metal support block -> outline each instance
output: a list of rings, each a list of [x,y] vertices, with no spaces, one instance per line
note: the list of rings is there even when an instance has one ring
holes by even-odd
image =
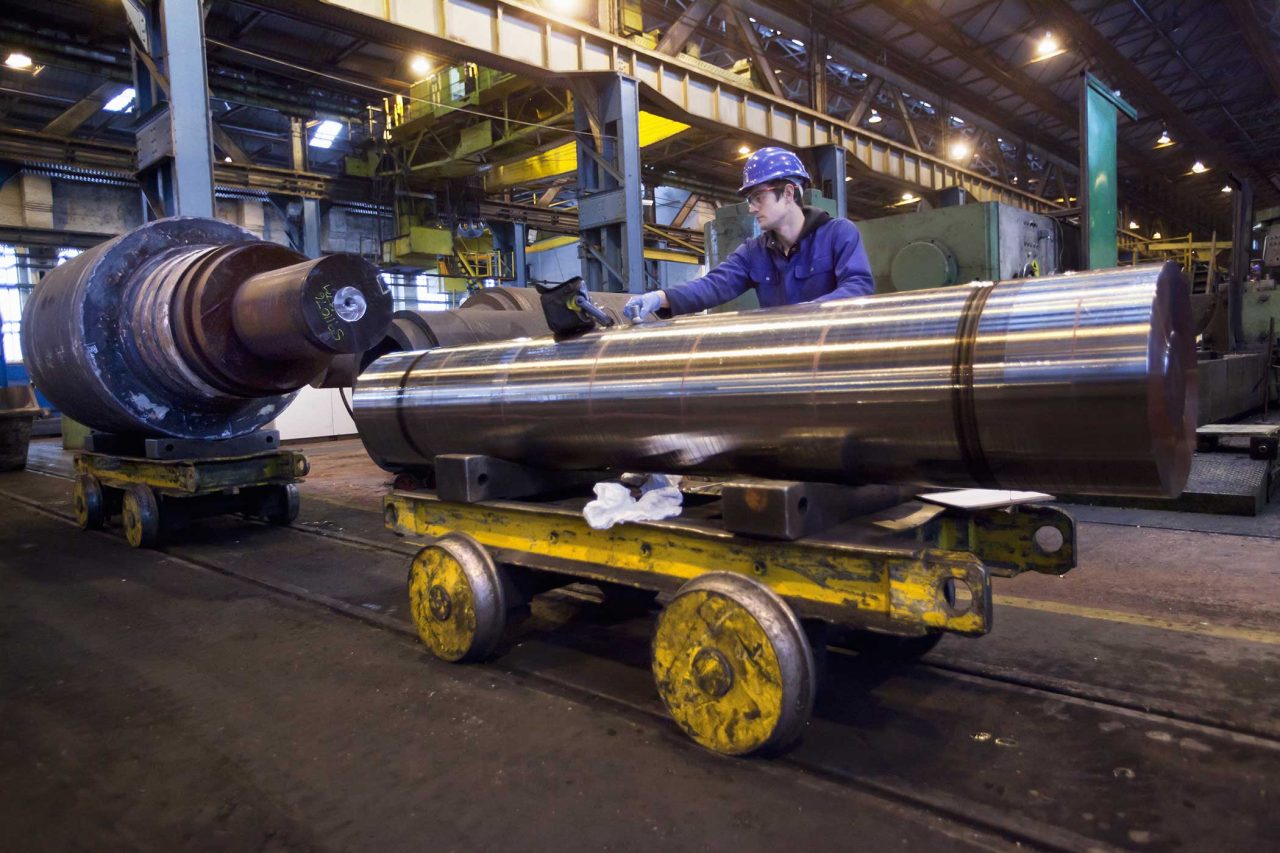
[[[885,486],[845,487],[836,485],[790,481],[750,481],[725,483],[721,487],[723,523],[726,529],[738,534],[791,541],[812,535],[856,516],[874,513],[900,503],[901,492],[898,488]]]
[[[278,430],[261,430],[244,436],[222,440],[200,440],[169,438],[146,438],[135,436],[96,432],[91,433],[85,440],[85,451],[118,456],[151,459],[198,459],[227,458],[251,455],[275,450],[279,447],[280,438]]]
[[[592,472],[546,471],[483,455],[451,454],[435,456],[436,491],[442,500],[464,503],[525,497],[567,487],[595,482],[609,476]]]

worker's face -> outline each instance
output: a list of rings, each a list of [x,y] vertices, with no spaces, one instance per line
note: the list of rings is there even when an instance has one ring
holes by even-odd
[[[761,229],[765,231],[776,229],[782,222],[788,211],[790,206],[794,204],[791,185],[766,184],[755,188],[746,196],[749,211],[755,218]]]

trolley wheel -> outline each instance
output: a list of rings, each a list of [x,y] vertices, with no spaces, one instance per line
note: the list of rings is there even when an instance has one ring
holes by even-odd
[[[660,615],[652,647],[652,666],[660,697],[679,726],[700,745],[722,754],[741,755],[765,748],[778,749],[796,739],[811,715],[816,689],[815,661],[805,630],[789,606],[771,590],[748,577],[718,572],[703,575],[685,584]]]
[[[830,644],[887,663],[908,663],[915,662],[933,649],[944,636],[944,632],[934,631],[918,636],[906,637],[861,630],[837,630],[831,635]]]
[[[73,492],[73,507],[78,525],[84,530],[95,530],[103,528],[106,517],[106,503],[100,482],[93,475],[83,474],[76,479]]]
[[[153,547],[158,541],[160,526],[160,510],[153,490],[148,486],[135,484],[124,490],[121,515],[127,541],[134,548]]]
[[[451,662],[482,660],[492,653],[504,632],[510,596],[503,569],[496,565],[482,545],[466,534],[451,532],[420,551],[412,561],[408,581],[411,614],[421,639],[436,657]]]
[[[268,523],[279,526],[288,526],[295,520],[299,512],[300,504],[299,491],[296,484],[286,484],[273,487],[268,497],[264,503],[264,511],[263,516]]]

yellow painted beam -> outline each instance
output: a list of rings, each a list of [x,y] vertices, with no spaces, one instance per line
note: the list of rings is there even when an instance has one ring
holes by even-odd
[[[538,253],[577,243],[579,239],[577,236],[569,235],[562,235],[534,243],[526,248],[526,255]]]
[[[702,256],[684,252],[652,248],[645,248],[644,257],[649,260],[654,260],[695,265],[702,264]],[[547,251],[577,243],[580,238],[570,235],[563,235],[541,241],[526,248],[526,254],[534,254]]]
[[[515,186],[527,184],[577,171],[576,142],[570,142],[521,160],[496,166],[485,175],[485,191],[492,192]],[[642,111],[639,117],[639,143],[642,148],[670,138],[688,129],[690,125]]]

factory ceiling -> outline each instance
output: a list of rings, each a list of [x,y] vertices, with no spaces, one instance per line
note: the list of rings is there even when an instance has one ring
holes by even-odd
[[[1138,118],[1120,124],[1121,201],[1139,218],[1205,231],[1225,227],[1232,197],[1221,190],[1231,174],[1251,182],[1258,206],[1280,205],[1280,14],[1273,3],[1238,0],[1218,2],[1059,0],[971,0],[808,2],[781,0],[641,0],[619,34],[700,67],[722,69],[767,92],[934,157],[963,160],[963,167],[1070,209],[1076,194],[1080,73],[1089,70],[1136,107]],[[336,6],[303,0],[214,0],[207,6],[206,33],[217,158],[228,165],[292,169],[291,119],[342,123],[330,148],[308,147],[307,172],[337,177],[349,157],[363,158],[384,136],[386,99],[409,95],[415,51],[412,32],[384,38],[350,25]],[[132,145],[134,113],[104,108],[132,83],[128,25],[119,4],[85,0],[45,0],[36,15],[28,4],[1,3],[0,50],[30,56],[31,68],[0,67],[0,158],[30,160],[33,144],[41,143],[65,163],[102,166]],[[421,183],[432,178],[431,168],[412,172],[415,163],[440,162],[474,123],[522,115],[531,131],[492,146],[467,147],[459,169],[480,172],[568,142],[567,92],[542,78],[507,87],[499,100],[471,112],[442,115],[414,139],[415,150],[392,161]],[[730,198],[743,153],[762,142],[695,125],[644,150],[647,180],[682,184],[712,197]],[[850,212],[857,217],[882,215],[901,203],[906,186],[891,177],[856,168],[850,174]],[[548,173],[502,192],[515,201],[561,203],[574,197],[571,178]],[[438,51],[425,56],[437,70],[457,60]],[[559,3],[549,13],[581,16]]]

